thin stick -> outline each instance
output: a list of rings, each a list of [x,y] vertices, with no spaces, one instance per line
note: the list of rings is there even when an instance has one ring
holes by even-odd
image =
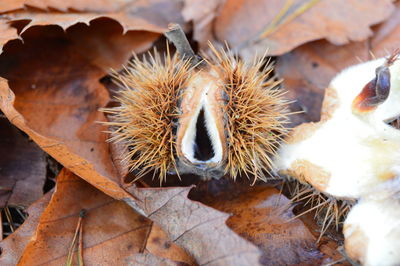
[[[78,255],[78,260],[79,266],[84,266],[83,257],[83,224],[82,222],[80,223],[79,238]],[[80,212],[80,217],[81,221],[85,217],[86,213],[86,210],[84,209],[83,208]]]
[[[81,222],[82,218],[80,217],[79,217],[77,226],[71,243],[68,254],[66,264],[66,266],[71,266],[72,264],[73,259],[74,255],[74,251],[76,240],[78,236]]]
[[[0,240],[3,240],[4,234],[3,229],[3,225],[2,227],[3,223],[3,219],[1,213],[0,214]]]
[[[76,229],[69,250],[66,263],[66,266],[71,266],[73,261],[74,255],[74,250],[76,246],[77,243],[78,245],[78,262],[80,266],[82,265],[83,266],[83,255],[82,230],[82,221],[86,214],[86,210],[82,209],[79,214],[79,217]],[[77,242],[78,239],[78,244]]]
[[[293,0],[287,0],[287,1],[284,6],[278,14],[261,34],[261,38],[264,38],[271,34],[275,32],[282,26],[291,21],[311,8],[319,2],[321,0],[310,0],[304,3],[303,3],[296,9],[291,13],[290,14],[291,10],[294,6]]]
[[[6,217],[10,227],[11,231],[14,232],[15,230],[12,218],[12,215],[11,214],[8,206],[7,205],[4,209]]]
[[[194,66],[200,66],[202,61],[203,61],[201,57],[195,54],[188,41],[185,34],[179,24],[169,24],[168,29],[168,31],[164,33],[168,40],[173,43],[183,60],[191,60],[191,64]]]

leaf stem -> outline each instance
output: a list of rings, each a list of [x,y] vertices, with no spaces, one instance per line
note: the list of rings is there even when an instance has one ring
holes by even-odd
[[[198,66],[202,65],[203,59],[199,56],[195,54],[188,41],[185,34],[179,24],[174,24],[170,23],[168,27],[168,31],[164,33],[168,40],[173,43],[183,60],[191,60],[191,64],[194,66]]]

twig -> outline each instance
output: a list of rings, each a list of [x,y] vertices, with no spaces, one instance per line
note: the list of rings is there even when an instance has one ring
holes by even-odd
[[[183,60],[191,60],[191,64],[194,66],[199,67],[204,64],[202,63],[203,59],[199,56],[195,54],[188,41],[185,34],[179,24],[169,24],[168,29],[168,31],[164,33],[168,40],[173,43]]]
[[[5,235],[3,229],[3,219],[1,213],[0,214],[0,240],[4,240],[3,239]]]
[[[79,239],[78,256],[78,263],[80,266],[84,266],[83,257],[83,225],[81,222],[79,234]],[[86,214],[86,210],[84,209],[83,208],[80,212],[80,219],[83,219]]]
[[[291,13],[290,13],[293,7],[294,7],[293,0],[287,0],[287,1],[281,10],[278,14],[270,23],[265,30],[261,33],[260,37],[265,38],[269,35],[275,32],[282,26],[291,21],[311,8],[319,2],[321,0],[310,0],[303,3],[296,9]]]
[[[15,230],[12,218],[12,215],[11,214],[8,206],[7,205],[4,209],[5,214],[11,230],[11,232],[14,232]]]
[[[24,222],[27,218],[26,214],[18,207],[15,208],[15,209],[22,218]]]
[[[77,238],[79,238],[78,243],[79,241],[78,248],[78,265],[83,266],[83,255],[82,226],[82,221],[84,217],[86,214],[86,210],[82,209],[79,214],[79,217],[77,225],[72,242],[70,247],[69,250],[67,258],[66,266],[71,266],[73,261],[74,254],[74,250],[77,243]]]
[[[386,59],[385,66],[389,66],[388,67],[392,65],[395,61],[399,59],[400,49],[400,48],[396,48],[398,49],[395,49],[391,55]]]

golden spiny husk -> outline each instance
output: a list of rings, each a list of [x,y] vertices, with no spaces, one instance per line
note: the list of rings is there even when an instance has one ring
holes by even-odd
[[[117,142],[122,142],[127,148],[125,159],[128,163],[130,170],[140,177],[151,171],[159,175],[160,182],[165,181],[168,169],[176,168],[173,130],[174,124],[179,117],[178,102],[181,91],[184,87],[190,72],[189,61],[182,61],[176,56],[171,57],[169,53],[163,58],[155,51],[155,55],[141,60],[135,57],[125,70],[126,74],[114,74],[114,80],[118,82],[120,89],[116,100],[121,106],[110,108],[105,108],[101,110],[110,115],[110,122],[106,123],[112,128],[111,132],[112,136],[108,141]]]
[[[110,127],[111,142],[122,142],[127,149],[125,160],[138,178],[154,170],[154,176],[158,176],[161,182],[165,181],[168,170],[174,170],[179,174],[177,167],[174,130],[180,115],[179,104],[181,97],[185,97],[184,91],[194,71],[199,71],[192,67],[189,60],[182,61],[178,56],[171,56],[168,52],[163,58],[155,51],[155,55],[141,60],[135,57],[122,74],[114,73],[114,79],[120,87],[116,100],[120,106],[109,108],[103,108],[102,111],[109,115],[110,122],[105,123]],[[219,72],[225,84],[226,103],[224,107],[225,121],[219,121],[225,123],[228,151],[225,171],[234,179],[240,174],[256,179],[265,179],[264,171],[268,171],[272,165],[271,157],[276,151],[280,142],[287,131],[285,124],[288,120],[288,103],[283,97],[284,92],[278,88],[280,81],[270,77],[273,68],[269,63],[263,68],[265,58],[261,58],[250,65],[245,64],[225,51],[219,51],[210,45],[213,55],[206,60],[208,70],[211,68]]]
[[[281,81],[271,76],[273,70],[273,66],[265,61],[265,56],[255,61],[250,65],[239,60],[224,50],[220,51],[211,46],[213,54],[210,60],[210,64],[221,69],[225,80],[225,90],[227,97],[227,103],[225,107],[225,113],[227,118],[228,160],[226,170],[234,180],[239,174],[243,174],[248,177],[254,176],[254,182],[258,179],[266,180],[265,173],[271,168],[273,163],[271,159],[276,152],[282,139],[288,131],[285,125],[288,121],[288,102],[283,96],[286,92],[278,87]]]

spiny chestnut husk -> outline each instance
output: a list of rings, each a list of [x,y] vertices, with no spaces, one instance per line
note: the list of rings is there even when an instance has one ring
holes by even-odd
[[[194,64],[193,58],[168,54],[161,56],[157,51],[141,60],[136,56],[122,74],[114,74],[114,78],[120,89],[116,98],[119,106],[101,109],[110,117],[108,124],[112,136],[110,141],[123,143],[127,150],[125,160],[129,164],[130,170],[140,177],[147,173],[152,172],[159,177],[160,182],[165,181],[167,174],[172,173],[180,174],[191,173],[198,175],[204,179],[215,178],[228,174],[234,179],[240,175],[265,180],[265,174],[272,165],[271,157],[276,151],[282,138],[287,132],[285,125],[288,120],[288,102],[283,98],[284,91],[279,88],[280,81],[270,73],[273,69],[270,63],[265,65],[264,58],[255,61],[251,64],[247,64],[234,57],[229,51],[219,50],[210,45],[212,55]]]

